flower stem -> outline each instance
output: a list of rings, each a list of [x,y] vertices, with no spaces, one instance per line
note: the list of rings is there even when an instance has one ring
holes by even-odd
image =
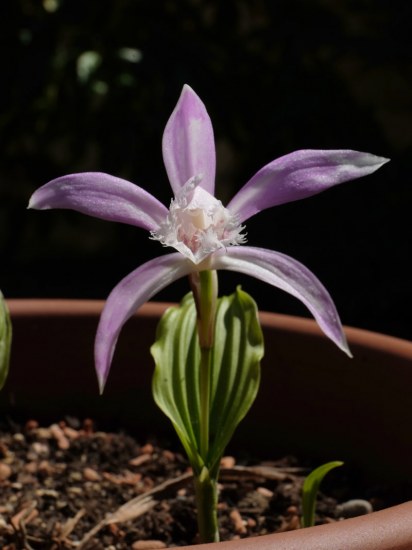
[[[210,398],[211,360],[217,296],[217,277],[215,271],[202,271],[199,275],[198,317],[199,342],[201,353],[200,378],[199,382],[200,400],[200,454],[206,463],[209,447],[209,432]]]
[[[196,472],[194,477],[197,506],[198,524],[201,543],[215,542],[219,541],[219,535],[217,517],[217,472],[208,470],[210,410],[211,376],[211,362],[213,350],[214,331],[217,302],[217,278],[216,271],[205,270],[190,276],[190,280],[197,310],[198,331],[200,351],[200,366],[199,383],[200,405],[199,432],[199,452],[204,464],[200,472]]]
[[[204,461],[206,461],[209,448],[209,427],[210,405],[210,380],[211,348],[201,348],[201,354],[200,377],[199,383],[200,387],[200,454]]]
[[[199,338],[199,343],[201,348],[211,348],[213,344],[214,329],[217,300],[217,276],[216,271],[205,270],[199,273],[199,298],[198,302]]]
[[[219,535],[217,515],[217,479],[211,477],[208,469],[204,466],[200,474],[194,478],[195,484],[198,522],[200,541],[202,543],[219,542]]]

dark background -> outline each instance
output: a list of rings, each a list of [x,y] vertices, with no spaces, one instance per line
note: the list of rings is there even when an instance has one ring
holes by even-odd
[[[247,222],[248,243],[288,253],[309,267],[331,292],[344,323],[409,338],[412,332],[410,310],[412,303],[409,267],[412,195],[409,166],[412,156],[411,3],[405,0],[313,0],[309,1],[275,0],[174,0],[12,0],[0,4],[0,37],[0,287],[7,297],[104,298],[121,278],[146,260],[165,252],[140,229],[94,219],[69,211],[26,211],[31,192],[51,179],[68,173],[90,170],[105,171],[140,184],[168,205],[171,195],[161,156],[161,133],[185,82],[191,85],[206,104],[214,126],[218,158],[217,195],[224,203],[263,165],[281,155],[302,148],[351,148],[391,158],[391,162],[372,176],[342,185],[316,197],[270,209]],[[254,295],[262,309],[307,315],[298,301],[253,279],[221,273],[221,292],[231,292],[239,282]],[[178,300],[188,288],[184,280],[157,295],[157,299]]]

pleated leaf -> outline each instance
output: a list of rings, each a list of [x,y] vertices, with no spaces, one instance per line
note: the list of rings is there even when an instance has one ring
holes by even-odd
[[[179,306],[170,308],[163,314],[157,329],[156,340],[150,349],[155,361],[155,368],[152,385],[153,396],[157,405],[172,422],[193,467],[199,466],[199,472],[204,463],[198,453],[199,445],[199,414],[200,409],[199,386],[199,375],[200,353],[197,332],[196,310],[192,294],[188,293]]]
[[[153,392],[156,403],[172,422],[179,436],[193,466],[199,472],[205,466],[212,471],[217,469],[223,452],[237,426],[249,409],[255,399],[260,379],[260,361],[263,355],[263,338],[258,319],[256,304],[250,296],[239,288],[231,296],[218,298],[216,317],[214,345],[212,350],[210,406],[210,441],[208,457],[201,457],[199,453],[200,445],[199,419],[200,415],[199,371],[200,367],[200,350],[198,342],[195,304],[191,294],[187,295],[178,307],[171,308],[166,311],[159,324],[156,341],[151,350],[156,365],[153,380]]]
[[[260,364],[264,351],[263,336],[258,318],[257,306],[252,298],[238,287],[235,293],[227,297],[220,298],[218,302],[211,374],[211,391],[210,426],[211,442],[208,463],[211,470],[217,466],[226,446],[229,442],[238,424],[244,417],[252,405],[258,390],[260,379]]]

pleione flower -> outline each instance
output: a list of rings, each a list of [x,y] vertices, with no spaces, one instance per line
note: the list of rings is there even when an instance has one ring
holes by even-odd
[[[152,195],[133,183],[104,173],[92,172],[67,175],[53,180],[35,191],[30,200],[29,209],[69,208],[102,219],[134,225],[150,231],[150,238],[178,251],[148,261],[126,276],[110,293],[101,316],[95,342],[96,369],[101,390],[105,385],[119,334],[124,324],[141,305],[177,279],[204,270],[228,270],[247,274],[285,291],[299,299],[310,311],[325,334],[346,353],[350,354],[336,308],[328,292],[312,272],[296,260],[279,252],[243,245],[246,241],[244,222],[262,210],[278,205],[311,196],[338,184],[370,174],[389,160],[367,153],[349,150],[300,150],[276,159],[263,167],[240,189],[225,207],[214,195],[216,155],[212,124],[203,102],[189,86],[185,84],[177,104],[165,127],[162,144],[163,159],[174,196],[168,209]]]

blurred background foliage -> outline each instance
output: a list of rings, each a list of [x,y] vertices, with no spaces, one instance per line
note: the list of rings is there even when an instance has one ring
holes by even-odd
[[[171,194],[161,157],[161,135],[184,83],[190,84],[205,102],[214,125],[218,156],[217,195],[224,202],[260,168],[276,157],[301,148],[352,148],[392,158],[392,162],[374,175],[333,189],[319,196],[266,211],[247,223],[249,244],[273,248],[299,259],[318,275],[333,296],[344,323],[409,337],[412,333],[409,258],[412,231],[410,223],[411,188],[409,170],[412,148],[411,3],[404,0],[157,0],[6,0],[0,7],[1,73],[0,100],[0,286],[7,297],[105,298],[115,283],[140,264],[164,251],[141,230],[86,217],[71,211],[28,212],[25,207],[33,190],[55,177],[78,171],[104,171],[136,182],[168,205]],[[221,275],[221,292],[231,292],[238,282],[256,297],[260,308],[306,315],[301,304],[253,279]],[[176,300],[188,289],[185,280],[164,291],[158,298]]]

